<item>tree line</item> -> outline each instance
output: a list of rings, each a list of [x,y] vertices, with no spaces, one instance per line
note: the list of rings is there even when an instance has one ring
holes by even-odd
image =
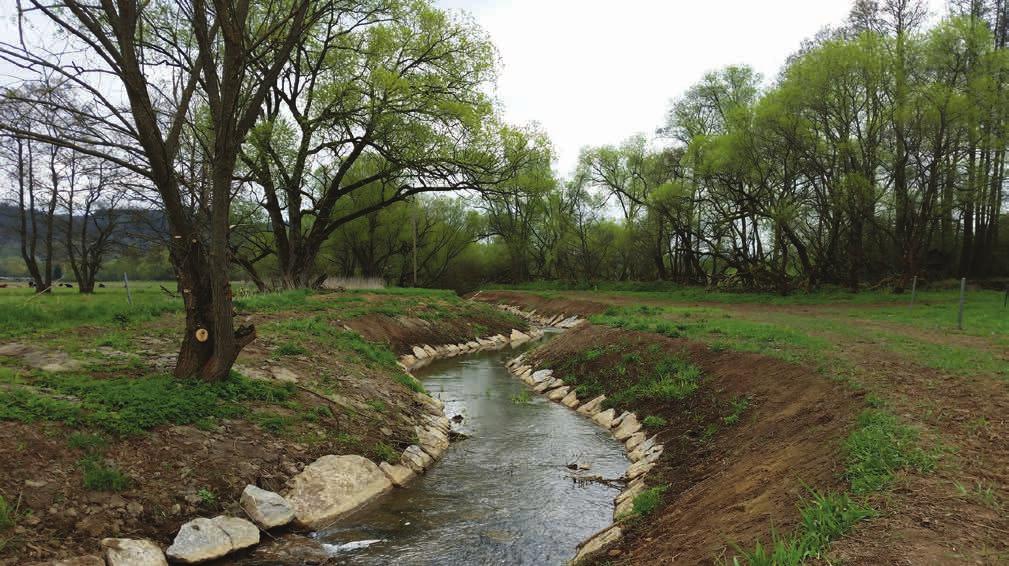
[[[1005,205],[1009,56],[1009,3],[1002,0],[951,3],[949,16],[927,28],[925,5],[909,0],[857,1],[845,26],[818,34],[793,55],[769,88],[749,66],[732,66],[710,73],[673,102],[656,138],[636,136],[618,145],[585,149],[571,180],[548,191],[526,193],[528,201],[497,199],[488,211],[514,259],[514,279],[667,280],[732,288],[789,291],[836,283],[855,290],[870,283],[903,291],[913,277],[984,277],[1009,274],[1009,242],[1006,237]]]

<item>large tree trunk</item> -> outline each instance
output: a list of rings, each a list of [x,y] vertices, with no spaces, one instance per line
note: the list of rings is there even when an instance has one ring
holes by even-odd
[[[212,266],[203,244],[196,241],[187,250],[188,254],[174,255],[178,280],[185,304],[186,326],[174,374],[181,378],[198,377],[209,380],[224,379],[243,348],[255,339],[255,327],[247,326],[234,330],[232,297],[227,265]]]

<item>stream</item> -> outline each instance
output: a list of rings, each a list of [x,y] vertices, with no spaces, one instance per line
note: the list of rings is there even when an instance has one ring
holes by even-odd
[[[464,420],[454,428],[470,437],[453,443],[440,461],[404,489],[397,489],[341,521],[338,525],[318,534],[320,541],[335,549],[337,564],[405,565],[563,564],[574,556],[577,544],[611,523],[615,489],[594,482],[575,483],[566,465],[576,462],[590,466],[585,474],[614,478],[622,475],[628,463],[621,445],[605,431],[574,411],[536,394],[508,372],[503,363],[520,352],[521,348],[470,355],[438,361],[414,373],[432,395],[444,400],[446,416],[463,415]]]

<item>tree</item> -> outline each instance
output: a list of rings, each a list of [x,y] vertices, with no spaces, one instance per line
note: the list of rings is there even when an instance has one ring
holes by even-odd
[[[117,243],[115,237],[120,227],[120,215],[119,204],[127,197],[122,178],[124,173],[105,161],[74,155],[65,193],[62,197],[66,218],[64,225],[64,240],[67,259],[75,276],[80,294],[93,293],[97,276],[108,254]],[[78,161],[84,161],[84,165],[78,165]]]
[[[4,131],[105,159],[147,179],[153,189],[170,226],[170,256],[185,303],[186,327],[175,370],[177,377],[200,376],[208,380],[225,378],[240,350],[256,337],[252,325],[235,329],[229,278],[229,224],[236,162],[240,148],[300,38],[324,15],[344,12],[358,3],[304,0],[262,3],[191,0],[175,2],[166,0],[103,2],[26,0],[19,7],[19,21],[23,27],[38,17],[69,38],[67,48],[60,53],[30,43],[31,38],[22,33],[17,43],[0,43],[0,57],[33,78],[27,82],[51,89],[53,81],[65,82],[94,102],[79,108],[19,91],[9,92],[5,98],[35,107],[40,112],[66,112],[73,120],[59,138],[28,125],[5,123],[0,126]],[[201,164],[197,175],[187,176],[180,164],[193,156],[182,153],[185,145],[199,149]],[[115,90],[106,86],[110,77],[119,82]]]
[[[333,16],[318,21],[295,51],[293,61],[269,93],[266,110],[242,156],[256,195],[269,217],[271,240],[283,287],[311,287],[325,277],[317,271],[317,257],[327,239],[345,225],[385,207],[426,192],[480,189],[494,185],[513,173],[500,158],[500,143],[491,100],[485,92],[494,74],[494,47],[473,23],[447,14],[422,1],[391,3],[363,13],[344,24]],[[353,199],[355,192],[368,192],[369,198]]]

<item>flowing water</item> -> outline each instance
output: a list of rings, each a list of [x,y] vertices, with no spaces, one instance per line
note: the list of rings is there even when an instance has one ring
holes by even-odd
[[[612,479],[621,476],[628,464],[621,446],[605,431],[573,411],[536,394],[508,372],[503,363],[518,352],[505,350],[439,361],[415,373],[427,390],[445,402],[446,416],[463,415],[464,421],[455,428],[471,437],[453,443],[442,459],[405,489],[397,489],[320,534],[318,539],[336,550],[337,563],[371,565],[414,565],[563,564],[574,556],[576,545],[611,522],[616,490],[594,482],[574,483],[566,464],[577,462],[591,466],[586,473]]]

